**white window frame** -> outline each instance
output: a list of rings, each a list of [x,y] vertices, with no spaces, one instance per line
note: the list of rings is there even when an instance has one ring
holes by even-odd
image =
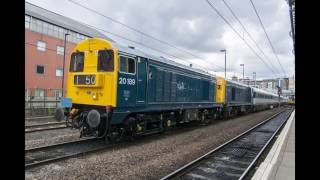
[[[64,55],[64,47],[63,46],[59,46],[58,44],[57,49],[57,54],[60,55]]]
[[[61,77],[63,76],[63,69],[61,68],[56,68],[56,77]],[[58,70],[62,71],[61,72],[61,75],[59,76],[57,72],[60,72]]]
[[[44,97],[44,92],[45,90],[40,88],[36,88],[38,89],[35,89],[35,97]],[[36,95],[39,94],[39,96]]]
[[[25,15],[25,28],[30,29],[31,27],[31,16],[27,15]]]
[[[62,90],[61,89],[57,89],[53,92],[55,92],[55,97],[60,97],[58,98],[62,97]]]
[[[125,74],[135,75],[137,71],[137,67],[136,69],[137,66],[135,57],[131,56],[121,55],[123,54],[119,55],[118,62],[119,66],[119,72]],[[134,60],[135,68],[135,72],[134,73],[124,72],[120,70],[121,69],[120,66],[120,57],[128,58],[127,59],[127,68],[129,68],[128,64],[128,60],[129,58]],[[128,69],[127,70],[128,72]]]
[[[37,50],[42,51],[46,51],[46,42],[41,41],[37,41]],[[40,44],[43,43],[42,45]]]

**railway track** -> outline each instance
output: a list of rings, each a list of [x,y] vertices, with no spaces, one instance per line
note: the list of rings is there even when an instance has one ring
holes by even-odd
[[[88,139],[84,139],[70,142],[62,143],[46,146],[29,149],[25,149],[25,169],[27,169],[38,166],[69,158],[74,157],[81,155],[106,149],[110,147],[116,148],[117,147],[126,147],[131,145],[135,145],[152,140],[159,138],[164,137],[163,135],[159,134],[155,134],[150,136],[146,136],[140,140],[140,138],[134,141],[124,141],[114,144],[109,144],[102,140],[93,138]],[[168,130],[167,135],[186,132],[196,128],[201,128],[201,126],[197,127],[191,125],[187,127],[175,129],[174,131]]]
[[[39,124],[29,125],[25,126],[25,133],[29,133],[33,132],[49,130],[60,129],[66,128],[69,126],[66,126],[66,122],[50,122],[46,123],[43,123]]]
[[[108,143],[101,139],[92,138],[88,139],[84,139],[70,142],[60,143],[52,145],[34,148],[25,150],[25,169],[27,169],[38,166],[69,158],[79,156],[85,154],[107,149],[107,148],[111,147],[115,148],[120,147],[126,147],[132,145],[138,145],[138,144],[159,138],[164,137],[162,134],[157,133],[147,136],[140,136],[145,138],[139,138],[134,141],[129,140],[129,142],[125,139],[120,142],[113,144]],[[194,126],[188,125],[184,128],[177,129],[174,131],[169,130],[167,135],[173,133],[182,133],[196,128],[198,128]]]
[[[69,142],[62,143],[46,146],[29,149],[25,150],[25,169],[53,162],[64,159],[81,155],[86,153],[93,152],[104,149],[108,146],[111,146],[107,144],[103,140],[99,139],[91,138],[89,139],[85,139]]]
[[[264,121],[220,146],[210,151],[204,155],[187,164],[162,178],[160,180],[175,179],[243,179],[254,166],[254,165],[262,153],[274,137],[283,126],[291,114],[292,109],[287,109],[276,114]]]

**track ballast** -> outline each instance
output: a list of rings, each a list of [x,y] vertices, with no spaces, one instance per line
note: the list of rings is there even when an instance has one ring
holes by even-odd
[[[162,178],[162,180],[167,179],[235,179],[243,179],[253,166],[265,148],[285,123],[291,113],[291,109],[287,109],[275,115],[236,137],[224,144],[180,168],[173,172]]]

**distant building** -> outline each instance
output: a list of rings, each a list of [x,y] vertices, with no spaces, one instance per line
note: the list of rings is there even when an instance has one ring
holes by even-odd
[[[96,30],[88,27],[76,21],[47,10],[29,3],[25,1],[25,79],[26,97],[31,96],[47,96],[45,89],[51,89],[55,96],[61,96],[63,69],[64,42],[65,34],[69,34],[67,37],[67,46],[65,67],[64,71],[66,75],[67,69],[69,63],[71,52],[77,43],[89,37],[98,37],[110,40],[108,37]],[[65,83],[64,87],[66,87],[67,77],[65,75]],[[31,93],[30,89],[35,89]]]
[[[294,92],[295,88],[295,79],[294,74],[293,76],[289,78],[289,90],[293,90]]]
[[[232,81],[238,81],[238,77],[234,75],[233,77],[232,75]]]
[[[257,80],[255,81],[252,79],[247,78],[243,79],[240,78],[239,81],[247,85],[254,86],[254,87],[267,90],[272,91],[277,89],[277,86],[280,86],[282,90],[288,90],[289,88],[289,78],[283,78],[271,79]]]

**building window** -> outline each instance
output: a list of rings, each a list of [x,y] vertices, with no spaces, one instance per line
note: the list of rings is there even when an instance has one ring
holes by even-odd
[[[35,97],[44,97],[44,89],[35,89]]]
[[[57,46],[57,54],[62,55],[64,55],[64,47],[62,46]]]
[[[64,39],[64,29],[60,27],[58,27],[59,35],[59,37],[57,38]]]
[[[36,23],[36,32],[42,33],[42,27],[43,29],[42,25],[43,27],[43,22],[41,20],[37,20]]]
[[[37,49],[40,51],[45,51],[46,49],[46,43],[41,41],[38,41],[37,44]]]
[[[45,22],[43,22],[43,26],[42,33],[48,35],[48,28],[49,24]]]
[[[63,75],[63,69],[61,68],[57,68],[56,71],[56,76],[58,77],[62,77]]]
[[[54,36],[54,28],[52,24],[48,24],[48,35],[53,36]]]
[[[42,65],[37,65],[36,69],[36,73],[39,74],[44,74],[44,66]]]
[[[55,90],[55,97],[62,97],[62,91],[60,90]]]
[[[30,29],[30,27],[31,17],[27,15],[25,15],[25,28]]]

